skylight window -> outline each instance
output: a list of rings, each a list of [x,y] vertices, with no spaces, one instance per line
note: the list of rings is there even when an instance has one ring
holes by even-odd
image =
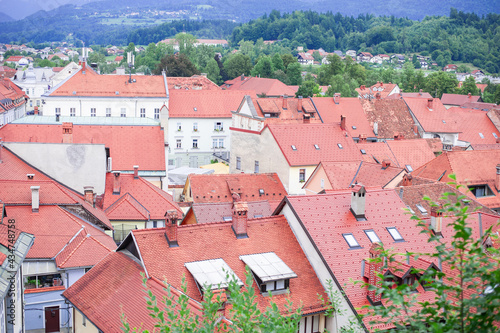
[[[381,242],[379,238],[375,232],[374,230],[364,230],[365,233],[372,243],[379,242]]]
[[[297,149],[295,145],[291,145],[292,150],[296,151]]]
[[[232,216],[224,216],[223,219],[224,222],[232,221]]]
[[[264,189],[259,189],[259,195],[264,195],[265,193]]]
[[[441,121],[445,124],[446,124],[446,121],[444,120]]]
[[[348,244],[350,248],[360,248],[360,246],[359,244],[355,238],[352,234],[353,233],[349,233],[347,234],[343,234],[344,239],[345,239]]]
[[[212,290],[222,288],[227,288],[230,280],[235,278],[239,286],[243,284],[230,267],[226,264],[224,260],[219,258],[220,259],[215,259],[200,261],[185,263],[185,266],[193,276],[197,283],[202,289],[211,288]]]
[[[413,172],[413,167],[412,169],[411,165],[407,164],[409,165],[405,165],[406,168],[408,172]]]
[[[343,149],[343,146],[339,143],[336,145],[340,148],[338,149]]]
[[[366,155],[366,151],[363,149],[359,150],[361,151],[361,154]]]
[[[403,237],[401,235],[398,230],[394,227],[391,227],[387,228],[388,231],[394,240],[394,241],[398,242],[399,241],[404,241]]]
[[[482,138],[480,139],[484,139],[484,135],[481,133],[479,133],[479,136]]]
[[[498,139],[498,137],[496,133],[492,133],[493,136],[497,139]]]
[[[422,213],[420,214],[427,215],[428,212],[427,211],[421,204],[416,204],[417,209]]]
[[[196,107],[192,108],[195,110],[193,111],[197,111],[197,108]]]
[[[356,126],[352,126],[352,129],[355,130],[358,128]]]
[[[319,145],[315,144],[314,146],[316,150],[319,150],[320,149]]]

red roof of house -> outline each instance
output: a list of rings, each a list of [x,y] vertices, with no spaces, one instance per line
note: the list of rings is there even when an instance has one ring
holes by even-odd
[[[3,77],[11,78],[15,76],[17,71],[14,69],[7,66],[0,66],[0,76],[5,76]]]
[[[444,93],[441,98],[441,100],[442,104],[447,105],[452,105],[459,106],[466,103],[473,102],[478,102],[480,98],[480,96],[472,96],[456,94],[450,94]]]
[[[280,201],[287,193],[281,181],[276,173],[260,173],[256,174],[218,174],[202,175],[190,174],[188,178],[194,203],[221,202],[233,202],[232,193],[239,193],[242,201],[260,201],[264,200],[271,201]],[[264,195],[260,194],[259,189],[264,189]]]
[[[316,109],[309,98],[302,99],[302,106],[299,111],[299,98],[286,98],[286,102],[283,97],[279,98],[275,97],[276,98],[253,98],[252,101],[258,116],[264,118],[266,124],[289,124],[304,123],[304,114],[308,114],[310,116],[309,121],[311,123],[321,123],[321,119],[317,114]],[[272,117],[266,116],[266,114],[271,116]]]
[[[205,76],[199,75],[194,75],[191,77],[167,77],[167,82],[170,94],[171,93],[176,90],[220,90],[220,87]]]
[[[292,209],[306,229],[325,261],[354,308],[361,312],[359,308],[369,304],[367,297],[368,289],[352,282],[363,278],[363,260],[370,258],[369,251],[372,244],[363,230],[373,230],[386,247],[392,247],[396,253],[403,253],[407,251],[420,252],[431,251],[428,241],[428,236],[419,232],[416,221],[412,220],[404,211],[405,205],[393,190],[368,189],[366,193],[366,204],[365,209],[366,221],[357,221],[350,210],[352,190],[345,190],[329,194],[308,196],[291,196],[286,198]],[[351,233],[361,247],[356,249],[351,249],[342,235]],[[396,243],[386,228],[395,226],[405,241]],[[370,320],[366,317],[365,324]],[[364,272],[368,270],[367,264]]]
[[[23,56],[19,56],[20,55],[16,56],[9,56],[9,58],[4,61],[6,62],[17,62],[23,58],[25,57]]]
[[[187,284],[186,295],[201,302],[202,296],[193,277],[186,267],[184,263],[221,258],[230,267],[239,279],[244,280],[245,274],[245,263],[238,257],[245,255],[273,252],[298,276],[290,279],[289,290],[289,296],[293,304],[293,309],[297,309],[302,304],[304,314],[320,311],[324,309],[318,298],[318,294],[324,295],[323,288],[290,228],[286,219],[282,216],[249,219],[247,223],[247,230],[248,238],[237,239],[232,228],[232,222],[187,225],[177,227],[177,240],[180,247],[170,248],[165,237],[165,229],[151,229],[133,230],[132,233],[141,255],[143,263],[149,275],[167,281],[176,288],[180,288],[184,276]],[[269,297],[257,291],[256,296],[258,307],[263,311],[269,304]],[[273,301],[283,310],[286,303],[287,295],[273,295]]]
[[[27,174],[34,174],[33,181],[42,181],[51,180],[51,178],[47,176],[43,173],[32,167],[25,162],[14,154],[6,147],[1,147],[1,159],[2,163],[0,163],[0,179],[5,180],[27,180]]]
[[[336,162],[322,161],[318,167],[318,169],[322,167],[333,189],[347,189],[353,184],[359,183],[367,187],[382,187],[388,184],[393,179],[403,171],[403,168],[392,166],[383,169],[381,164],[361,161],[341,162]],[[303,186],[307,188],[307,183]]]
[[[456,70],[458,66],[454,64],[450,64],[446,65],[443,69],[443,70],[450,69],[454,69]]]
[[[453,117],[457,127],[460,132],[459,136],[459,140],[468,142],[472,144],[495,144],[497,139],[500,138],[500,133],[492,122],[488,117],[486,112],[479,110],[456,107],[453,107],[447,110],[453,113]]]
[[[431,99],[417,98],[404,98],[404,100],[415,117],[423,128],[424,132],[456,133],[460,131],[454,120],[452,112],[446,109],[441,100],[435,98]]]
[[[70,263],[73,267],[94,265],[102,259],[102,257],[114,249],[116,245],[111,237],[105,234],[102,230],[95,227],[91,224],[68,211],[56,205],[40,205],[38,213],[33,213],[30,206],[8,206],[8,210],[9,218],[14,218],[18,227],[22,230],[34,235],[36,240],[33,246],[28,253],[27,258],[31,258],[36,259],[40,258],[51,259],[57,256],[80,231],[93,237],[95,242],[90,247],[90,241],[82,247],[75,246],[70,253],[64,253],[59,263],[68,267]],[[78,241],[77,236],[73,241]],[[93,245],[100,245],[96,248]]]
[[[289,165],[292,166],[299,166],[316,165],[323,161],[353,161],[361,159],[361,155],[352,138],[337,125],[329,124],[290,124],[288,125],[267,125],[270,131],[280,148]],[[316,144],[319,149],[314,148]],[[296,147],[295,151],[292,146]]]
[[[413,170],[432,160],[435,156],[426,139],[415,139],[413,140],[386,140],[385,142],[363,143],[358,143],[357,145],[358,149],[362,149],[367,153],[362,155],[364,161],[382,163],[382,161],[387,159],[390,160],[392,165],[403,168],[407,165],[411,166]]]
[[[4,79],[0,78],[0,113],[11,109],[19,106],[25,103],[27,98],[28,98],[26,94],[17,85],[12,82],[9,78],[5,77]]]
[[[251,77],[243,77],[243,81],[241,77],[236,78],[225,82],[227,89],[232,90],[248,90],[253,91],[258,95],[264,94],[267,96],[280,96],[284,95],[291,96],[295,96],[295,91],[291,88],[280,81],[276,79],[263,78]]]
[[[446,152],[437,157],[414,171],[414,175],[444,182],[450,182],[448,175],[455,174],[457,183],[471,186],[476,185],[488,185],[494,195],[492,196],[479,197],[475,198],[471,191],[466,193],[471,197],[474,198],[480,203],[490,208],[495,208],[500,207],[500,195],[495,185],[496,173],[496,167],[500,160],[500,150],[471,150],[467,151],[458,151]]]
[[[463,104],[459,107],[465,108],[474,109],[485,111],[488,111],[494,108],[498,108],[498,105],[494,104],[494,103],[474,102],[468,102]]]
[[[87,66],[83,66],[79,70],[60,85],[50,92],[48,96],[55,96],[76,97],[80,96],[91,97],[135,97],[166,98],[167,94],[163,75],[134,75],[133,78],[137,82],[129,83],[129,75],[101,75],[97,73],[91,68]]]
[[[355,88],[358,93],[362,98],[366,98],[365,95],[370,95],[368,96],[374,97],[378,94],[380,94],[380,98],[384,99],[388,97],[391,92],[397,87],[397,84],[389,83],[377,82],[377,83],[370,87],[369,88],[363,85],[359,88]]]
[[[121,62],[122,61],[124,57],[122,56],[116,56],[114,60],[116,62]]]
[[[110,151],[110,155],[112,158],[112,165],[114,170],[133,170],[133,166],[137,165],[141,166],[141,170],[154,170],[158,171],[165,170],[164,141],[163,132],[159,126],[119,126],[97,125],[79,125],[73,124],[73,143],[84,144],[104,144]],[[2,137],[4,142],[29,142],[52,143],[63,143],[63,134],[62,125],[13,124],[11,123],[0,128],[0,137]]]
[[[245,95],[256,95],[251,91],[231,91],[227,90],[211,91],[194,91],[172,90],[170,94],[169,107],[169,118],[232,118],[232,111],[236,111],[241,103]]]
[[[346,116],[346,131],[353,137],[359,137],[360,134],[364,134],[368,137],[373,137],[374,135],[372,127],[371,127],[366,115],[358,98],[338,97],[339,98],[325,97],[316,97],[312,99],[324,123],[335,124],[339,124],[342,116]]]
[[[428,92],[402,92],[398,94],[393,94],[389,96],[386,97],[386,101],[388,99],[399,99],[408,97],[413,98],[432,98],[432,94],[431,96]]]
[[[113,194],[114,174],[109,172],[106,176],[106,185],[103,202],[103,206],[109,219],[114,220],[143,220],[156,219],[164,220],[165,213],[169,210],[177,210],[181,216],[182,211],[176,202],[174,202],[172,196],[149,182],[140,177],[135,179],[133,174],[121,174],[119,177],[121,186],[119,194]]]
[[[232,217],[233,202],[222,202],[220,203],[193,203],[191,208],[195,216],[197,223],[206,223],[223,222],[225,217]],[[271,207],[269,201],[264,200],[260,201],[247,201],[248,209],[248,215],[250,218],[261,217],[267,217],[272,215],[273,210],[275,207]]]
[[[308,53],[302,52],[300,53],[298,53],[298,57],[306,60],[314,60],[314,56],[313,58],[312,53]]]

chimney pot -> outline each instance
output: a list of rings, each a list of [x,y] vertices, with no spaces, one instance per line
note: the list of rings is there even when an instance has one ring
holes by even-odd
[[[428,98],[428,103],[427,107],[430,109],[432,109],[433,99],[434,98]]]
[[[350,209],[353,214],[357,220],[364,220],[365,218],[365,210],[366,194],[366,190],[364,186],[360,184],[356,184],[352,189],[351,203],[351,207]]]
[[[298,97],[297,105],[297,109],[298,111],[302,111],[302,109],[303,97],[301,96]]]
[[[32,212],[38,212],[39,210],[39,192],[40,186],[32,186],[30,187],[32,194]]]
[[[439,209],[440,208],[432,206],[434,207],[431,207],[431,226],[435,234],[441,234],[442,230],[442,219],[443,213],[437,210],[439,210]]]
[[[282,107],[285,111],[287,108],[287,95],[284,95],[282,105]]]
[[[94,202],[94,187],[92,186],[84,186],[84,191],[85,201],[91,205],[95,207]]]
[[[248,216],[248,204],[245,202],[239,201],[233,203],[233,210],[232,227],[233,231],[238,239],[244,238],[248,238],[247,230]]]
[[[170,210],[166,212],[165,232],[165,236],[167,240],[169,247],[178,247],[177,230],[178,226],[177,224],[178,216],[178,212],[175,210]]]
[[[134,165],[133,167],[134,171],[134,179],[138,179],[139,177],[138,173],[139,167],[138,165]]]
[[[114,172],[113,173],[114,177],[113,186],[113,194],[119,195],[121,190],[120,177],[120,172],[118,171]]]
[[[386,160],[388,159],[382,161],[382,169],[384,170],[388,168],[388,166],[389,168],[391,164],[390,160]]]
[[[341,114],[341,117],[340,126],[343,131],[347,130],[346,129],[346,117],[342,115]]]

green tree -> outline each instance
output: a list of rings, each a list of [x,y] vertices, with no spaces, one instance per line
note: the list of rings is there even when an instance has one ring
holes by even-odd
[[[161,74],[163,70],[166,70],[167,76],[180,77],[189,77],[196,74],[201,74],[198,70],[185,54],[177,54],[175,55],[167,55],[161,59],[160,63],[158,64],[153,73],[157,75]]]
[[[273,74],[274,68],[273,70],[273,65],[270,57],[266,56],[262,56],[259,60],[254,67],[251,72],[252,76],[257,76],[265,78],[271,78]]]
[[[179,52],[183,54],[189,55],[193,55],[194,45],[197,41],[196,37],[188,33],[179,33],[175,35],[175,40],[179,47]]]
[[[212,58],[208,62],[204,70],[210,80],[219,85],[223,83],[222,78],[220,74],[220,70],[216,60]]]
[[[290,85],[301,85],[302,83],[302,70],[301,65],[297,62],[293,62],[288,65],[287,70],[287,74]]]
[[[279,53],[274,53],[271,59],[272,59],[272,62],[274,70],[278,70],[285,71],[285,68],[283,60]]]
[[[250,75],[252,68],[253,68],[251,60],[249,56],[241,53],[236,53],[236,54],[229,56],[224,63],[224,68],[229,79],[235,78],[241,75],[246,75],[246,76]]]
[[[498,235],[489,228],[479,237],[470,226],[470,211],[464,201],[469,199],[466,195],[458,195],[454,192],[446,192],[442,198],[446,203],[441,207],[436,203],[430,202],[431,206],[437,209],[450,223],[447,228],[453,231],[452,236],[441,237],[433,232],[428,223],[416,216],[411,216],[424,233],[428,234],[430,242],[434,245],[432,251],[424,253],[411,253],[397,254],[380,246],[381,256],[371,261],[384,262],[384,267],[397,260],[398,255],[417,258],[423,256],[441,264],[443,268],[438,270],[432,269],[425,270],[413,269],[412,274],[421,274],[420,283],[433,291],[434,297],[421,302],[417,301],[416,294],[412,292],[420,284],[416,280],[413,285],[403,284],[396,286],[394,281],[385,280],[381,273],[380,277],[383,281],[380,286],[368,286],[369,290],[374,290],[386,300],[383,306],[370,306],[370,314],[376,316],[372,323],[393,324],[397,332],[429,332],[433,333],[470,332],[497,332],[500,319],[500,255],[497,249],[484,245],[493,240],[498,242]],[[459,190],[462,186],[455,184],[455,176],[451,175],[453,182],[449,183]],[[423,198],[430,201],[428,197]]]
[[[476,84],[475,80],[472,76],[468,76],[462,84],[462,87],[456,91],[460,94],[466,95],[470,93],[471,94],[475,96],[476,96],[480,95],[480,91]]]
[[[289,64],[297,62],[297,58],[295,57],[291,54],[283,54],[281,56],[283,63],[284,68],[287,69]]]
[[[454,93],[456,88],[458,85],[458,81],[455,75],[441,71],[437,71],[439,72],[434,72],[428,75],[426,79],[425,90],[429,92],[432,95],[437,98],[441,98],[443,93]]]
[[[315,50],[312,55],[315,61],[320,62],[321,62],[322,58],[319,52],[320,51]]]
[[[301,96],[305,98],[306,97],[312,97],[316,95],[321,93],[322,91],[318,84],[317,84],[313,81],[305,81],[299,87],[297,91],[295,96],[297,97]]]

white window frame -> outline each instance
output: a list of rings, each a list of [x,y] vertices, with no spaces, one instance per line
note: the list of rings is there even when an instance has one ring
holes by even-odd
[[[76,115],[76,108],[70,108],[70,115],[71,117],[75,117]]]
[[[182,149],[182,139],[176,139],[176,149]]]
[[[160,110],[159,108],[155,108],[154,111],[154,119],[158,119],[156,120],[160,119]]]
[[[106,108],[106,117],[111,117],[111,108]]]
[[[90,116],[92,117],[96,117],[96,108],[91,108],[90,111]]]
[[[140,118],[145,118],[146,116],[146,109],[144,108],[140,108]]]

